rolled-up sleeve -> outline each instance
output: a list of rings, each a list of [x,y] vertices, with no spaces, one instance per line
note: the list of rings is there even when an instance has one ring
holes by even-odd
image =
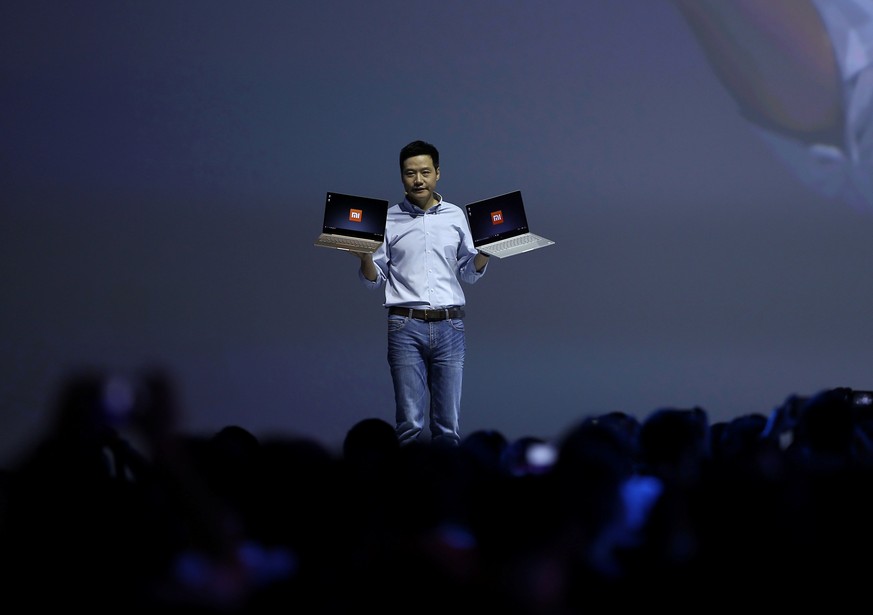
[[[820,143],[809,144],[759,127],[758,131],[764,140],[784,163],[791,168],[797,177],[811,188],[829,198],[837,198],[858,209],[873,211],[873,0],[813,0],[821,16],[834,50],[842,79],[846,123],[843,147]]]

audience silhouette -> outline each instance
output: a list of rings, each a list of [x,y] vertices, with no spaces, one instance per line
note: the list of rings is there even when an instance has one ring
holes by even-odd
[[[70,374],[58,388],[52,423],[32,449],[3,471],[0,498],[0,569],[8,602],[34,609],[62,603],[97,610],[226,614],[273,612],[350,613],[374,607],[383,613],[444,613],[448,609],[528,615],[566,615],[660,604],[676,612],[699,610],[718,596],[719,606],[803,607],[816,598],[849,605],[865,596],[868,554],[873,550],[871,479],[871,396],[843,386],[804,397],[793,394],[772,409],[712,424],[705,408],[657,408],[641,419],[617,410],[580,418],[554,440],[531,435],[511,440],[497,429],[473,431],[453,450],[419,442],[400,447],[390,423],[372,416],[351,426],[338,452],[313,439],[282,435],[257,435],[240,425],[228,425],[207,436],[184,433],[177,427],[181,411],[172,374],[150,367],[125,379],[99,368]]]

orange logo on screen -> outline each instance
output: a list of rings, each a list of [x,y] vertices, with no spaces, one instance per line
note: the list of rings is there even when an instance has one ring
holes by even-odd
[[[491,216],[492,224],[497,225],[502,224],[504,221],[502,210],[496,210],[498,211],[491,212]]]
[[[363,212],[359,209],[350,209],[349,214],[349,220],[353,222],[362,222],[362,216]]]

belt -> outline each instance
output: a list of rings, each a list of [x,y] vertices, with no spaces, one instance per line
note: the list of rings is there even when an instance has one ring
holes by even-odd
[[[464,317],[464,310],[460,307],[454,307],[439,309],[418,309],[394,306],[389,308],[389,314],[394,315],[399,315],[425,321],[439,321],[449,319],[460,319]]]

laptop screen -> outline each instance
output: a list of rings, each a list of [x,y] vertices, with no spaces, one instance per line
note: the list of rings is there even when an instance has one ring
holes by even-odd
[[[484,244],[516,236],[529,232],[520,190],[492,197],[465,205],[471,232],[475,248]]]
[[[327,192],[324,216],[323,233],[338,233],[348,236],[383,241],[389,201],[380,199],[331,192]]]

